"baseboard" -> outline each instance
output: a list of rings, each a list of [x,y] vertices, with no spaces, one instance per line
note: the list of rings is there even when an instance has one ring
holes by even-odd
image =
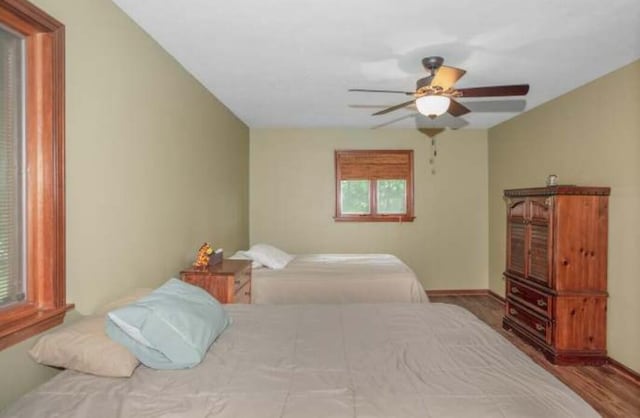
[[[426,294],[430,297],[459,296],[488,296],[490,292],[486,289],[444,289],[440,290],[426,290]]]
[[[491,290],[488,290],[488,295],[492,297],[502,303],[505,303],[505,298],[502,296],[496,293]]]
[[[630,380],[636,384],[636,385],[640,385],[640,373],[638,373],[619,362],[615,360],[608,356],[608,364],[624,377]]]
[[[463,296],[489,296],[493,298],[502,303],[505,303],[505,298],[489,289],[440,289],[438,290],[426,290],[426,294],[430,297]]]

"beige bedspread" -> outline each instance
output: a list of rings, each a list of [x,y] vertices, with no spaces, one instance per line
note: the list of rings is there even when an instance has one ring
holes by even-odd
[[[121,417],[191,417],[228,418],[276,417],[295,418],[318,417],[570,417],[584,418],[597,416],[595,411],[567,387],[520,352],[505,339],[462,308],[441,304],[354,304],[350,305],[228,305],[233,323],[213,345],[203,363],[191,370],[173,371],[156,371],[140,366],[131,378],[100,378],[69,371],[63,372],[13,405],[3,416],[84,418]]]
[[[264,268],[254,270],[252,274],[252,303],[263,304],[353,303],[402,302],[413,303],[420,303],[428,301],[423,287],[412,270],[397,257],[387,254],[314,254],[310,255],[299,255],[282,270],[273,270]]]

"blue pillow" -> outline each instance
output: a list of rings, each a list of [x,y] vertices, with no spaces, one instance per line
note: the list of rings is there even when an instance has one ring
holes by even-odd
[[[108,312],[106,322],[106,333],[115,341],[125,346],[146,366],[157,369],[179,369],[193,367],[201,362],[210,346],[229,324],[228,315],[219,302],[202,289],[176,279],[172,279],[147,296],[130,305]]]

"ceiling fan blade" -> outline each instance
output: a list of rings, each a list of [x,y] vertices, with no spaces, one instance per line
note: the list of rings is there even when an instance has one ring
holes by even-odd
[[[397,110],[409,105],[415,102],[415,100],[411,100],[397,105],[392,106],[372,114],[373,116],[385,114],[395,110]]]
[[[469,109],[460,103],[452,99],[450,99],[450,105],[447,111],[451,115],[456,117],[469,113],[470,111]]]
[[[388,93],[396,93],[408,95],[414,95],[414,92],[410,92],[393,90],[386,90],[366,89],[350,89],[347,91],[352,92],[367,92]]]
[[[523,84],[521,85],[512,85],[496,86],[482,87],[470,88],[456,89],[457,92],[461,93],[461,97],[487,97],[510,96],[519,96],[526,95],[529,90],[529,84]]]
[[[437,71],[434,78],[431,83],[431,86],[437,87],[441,87],[443,90],[447,90],[453,86],[467,71],[457,68],[442,65]]]

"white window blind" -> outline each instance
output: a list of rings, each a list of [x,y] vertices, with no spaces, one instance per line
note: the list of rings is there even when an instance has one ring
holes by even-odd
[[[23,122],[24,104],[24,41],[20,36],[0,26],[0,307],[25,299],[25,277],[24,256],[25,252],[24,231],[24,132]]]

